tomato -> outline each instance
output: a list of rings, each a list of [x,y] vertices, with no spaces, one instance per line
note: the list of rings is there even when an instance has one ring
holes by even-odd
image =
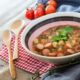
[[[42,3],[38,3],[37,6],[37,8],[43,8],[44,10],[44,5]]]
[[[34,20],[34,10],[32,9],[27,9],[25,16],[27,18],[32,20],[33,18]]]
[[[55,7],[56,9],[57,5],[57,2],[54,0],[50,0],[46,3],[49,5],[51,5]]]
[[[56,12],[56,8],[51,5],[47,5],[45,11],[46,14],[48,14]]]
[[[42,16],[45,15],[45,12],[43,8],[40,7],[38,8],[34,11],[34,17],[37,18]]]

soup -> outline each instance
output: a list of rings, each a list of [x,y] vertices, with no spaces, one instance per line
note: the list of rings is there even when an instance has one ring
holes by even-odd
[[[44,55],[42,56],[57,57],[64,56],[68,55],[75,54],[80,51],[80,28],[75,26],[63,25],[65,26],[59,26],[54,28],[50,28],[47,30],[41,33],[33,42],[33,52],[37,54]]]

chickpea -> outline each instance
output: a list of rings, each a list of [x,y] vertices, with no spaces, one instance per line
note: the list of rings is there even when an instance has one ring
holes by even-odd
[[[73,46],[76,45],[76,39],[75,41],[73,38],[72,43]]]
[[[62,51],[63,49],[63,47],[61,45],[58,49],[58,51]]]
[[[56,35],[59,35],[59,32],[56,32]]]
[[[52,37],[53,36],[48,36],[48,39],[51,39]]]
[[[58,44],[60,45],[64,45],[65,44],[63,40],[60,40]]]
[[[58,43],[57,42],[53,42],[52,45],[55,49],[58,45]]]
[[[38,44],[39,42],[37,38],[33,41],[35,43],[33,44]]]

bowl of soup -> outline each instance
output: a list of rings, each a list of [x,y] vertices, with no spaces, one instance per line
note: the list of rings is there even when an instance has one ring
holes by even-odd
[[[79,58],[80,54],[80,13],[72,12],[59,12],[61,13],[56,13],[47,15],[37,19],[31,22],[23,31],[21,35],[21,41],[22,45],[27,52],[28,53],[33,56],[33,57],[43,61],[50,62],[57,64],[59,64],[69,62],[75,59]]]

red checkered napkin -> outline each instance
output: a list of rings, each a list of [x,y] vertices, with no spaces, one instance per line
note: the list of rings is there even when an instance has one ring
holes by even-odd
[[[52,67],[53,65],[49,63],[43,62],[34,58],[29,54],[28,54],[22,46],[20,41],[21,39],[21,34],[24,29],[22,29],[19,35],[18,43],[18,47],[19,51],[18,49],[19,57],[15,62],[15,66],[26,71],[33,73],[35,73],[35,71],[38,71],[36,70],[40,71],[41,75],[43,73]],[[4,61],[8,62],[8,54],[6,46],[3,44],[1,53],[0,54],[0,59],[4,60]],[[15,40],[15,38],[13,35],[11,42],[11,50],[13,51],[14,44]]]

